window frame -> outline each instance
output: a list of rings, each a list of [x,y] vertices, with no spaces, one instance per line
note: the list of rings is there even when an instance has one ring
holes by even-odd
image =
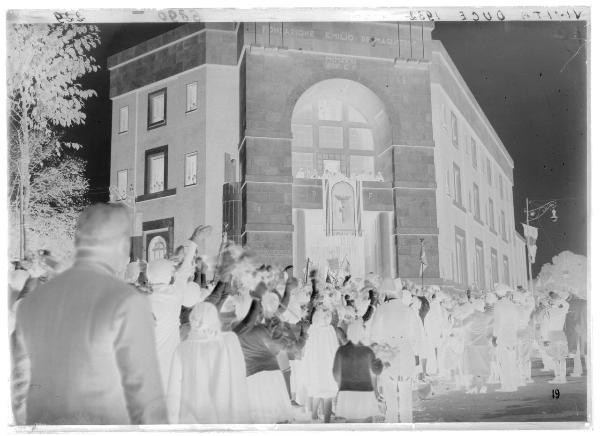
[[[192,81],[194,82],[187,83],[186,86],[186,109],[185,114],[190,113],[196,111],[198,108],[198,81]],[[193,85],[195,86],[195,107],[192,109],[189,108],[189,103],[190,103],[188,99],[189,97],[188,88]]]
[[[184,187],[191,186],[193,186],[197,184],[198,157],[198,153],[197,151],[193,151],[193,152],[186,153],[184,156]],[[189,156],[195,156],[194,178],[194,179],[193,183],[187,183],[187,161]]]
[[[128,132],[129,130],[129,105],[126,105],[119,108],[119,113],[118,134],[124,134]],[[126,109],[125,113],[127,114],[127,121],[126,126],[124,130],[122,130],[123,109]]]
[[[496,233],[495,223],[494,206],[493,200],[490,196],[488,201],[488,205],[489,213],[488,211],[489,219],[489,224],[490,230],[494,233]]]
[[[509,286],[510,286],[510,263],[507,255],[502,255],[503,265],[503,283]]]
[[[492,282],[491,285],[492,289],[496,283],[499,283],[499,279],[498,258],[498,254],[497,250],[493,247],[490,247],[491,270],[491,278]]]
[[[145,151],[144,186],[144,195],[155,195],[163,193],[168,191],[168,145],[161,146],[151,149]],[[160,191],[150,192],[150,179],[151,175],[149,162],[152,157],[160,154],[164,154],[164,159],[163,166],[164,164],[163,177],[163,190]]]
[[[454,111],[450,111],[451,117],[450,121],[451,125],[451,139],[453,146],[459,149],[459,139],[458,124],[458,120],[456,115]]]
[[[477,238],[475,238],[475,279],[477,285],[480,289],[484,289],[486,287],[485,268],[485,252],[483,242]]]
[[[165,87],[149,93],[148,92],[147,113],[147,130],[149,130],[163,126],[167,124],[167,88]],[[152,106],[151,102],[154,97],[160,94],[164,94],[163,111],[163,119],[159,121],[152,123],[151,120],[152,110]]]
[[[464,205],[462,195],[462,179],[461,170],[459,166],[455,163],[453,163],[453,187],[454,185],[453,200],[454,202],[459,208],[464,209]],[[459,185],[457,191],[457,173],[458,175],[458,179]],[[458,192],[458,197],[457,195]]]
[[[477,144],[474,138],[472,136],[471,138],[471,155],[472,165],[475,170],[476,170],[478,165],[477,154]]]
[[[467,258],[466,235],[463,229],[462,229],[455,225],[455,244],[454,246],[455,250],[456,272],[457,274],[456,279],[457,283],[464,285],[468,285],[468,273]],[[460,246],[460,253],[458,252],[457,247]]]
[[[479,186],[475,183],[473,183],[473,213],[475,220],[479,221],[480,222],[482,221],[481,216],[480,193]]]

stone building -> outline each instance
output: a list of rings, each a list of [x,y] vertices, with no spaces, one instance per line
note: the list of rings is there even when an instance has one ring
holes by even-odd
[[[298,276],[308,263],[334,275],[348,271],[358,277],[370,272],[420,280],[422,249],[427,263],[423,281],[462,288],[469,286],[489,287],[495,282],[526,285],[524,240],[515,231],[513,204],[513,161],[440,42],[431,38],[433,23],[362,22],[342,23],[198,23],[185,25],[108,58],[112,107],[111,183],[116,197],[132,206],[133,256],[154,259],[168,254],[187,237],[197,223],[208,223],[217,229],[202,248],[213,255],[218,252],[224,230],[226,237],[249,247],[266,262],[294,266]]]

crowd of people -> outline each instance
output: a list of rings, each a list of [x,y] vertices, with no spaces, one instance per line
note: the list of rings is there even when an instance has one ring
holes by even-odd
[[[569,311],[568,293],[556,290],[535,298],[528,291],[498,283],[490,292],[451,292],[434,285],[422,287],[399,278],[337,276],[314,270],[295,275],[292,267],[280,268],[259,263],[246,249],[226,243],[214,261],[197,250],[211,227],[201,225],[171,257],[146,263],[129,259],[129,218],[126,209],[114,204],[98,204],[86,209],[78,220],[75,263],[64,271],[43,251],[27,261],[12,265],[10,283],[13,408],[16,424],[226,424],[291,423],[300,412],[313,422],[413,422],[413,399],[421,386],[440,382],[473,395],[494,391],[513,392],[532,381],[532,354],[537,353],[554,376],[552,383],[566,383],[566,360],[570,352],[564,323]]]

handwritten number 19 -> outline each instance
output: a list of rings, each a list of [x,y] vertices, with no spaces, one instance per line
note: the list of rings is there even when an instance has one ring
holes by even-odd
[[[558,388],[552,390],[552,398],[554,399],[558,399],[560,396],[560,392]]]

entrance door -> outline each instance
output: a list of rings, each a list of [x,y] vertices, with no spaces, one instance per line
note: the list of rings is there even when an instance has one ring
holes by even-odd
[[[169,231],[162,231],[158,232],[146,234],[146,257],[148,262],[154,260],[158,260],[167,258],[171,253],[169,253]]]

